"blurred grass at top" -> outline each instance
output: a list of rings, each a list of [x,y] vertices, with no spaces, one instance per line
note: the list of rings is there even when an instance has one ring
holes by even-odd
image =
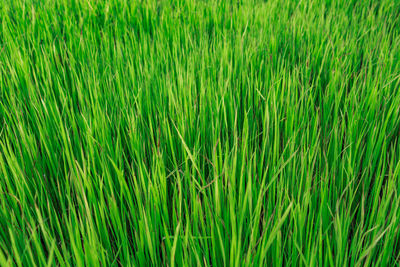
[[[155,266],[400,266],[400,1],[311,0],[291,1],[205,1],[183,0],[164,1],[80,0],[43,1],[3,0],[0,4],[0,265]]]

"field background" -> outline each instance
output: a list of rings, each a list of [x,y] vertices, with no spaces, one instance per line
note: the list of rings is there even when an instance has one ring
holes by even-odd
[[[0,2],[0,265],[152,266],[272,266],[358,266],[363,265],[400,266],[400,0],[369,1],[339,0],[204,1],[184,0],[160,1],[84,0],[36,1],[4,0]]]

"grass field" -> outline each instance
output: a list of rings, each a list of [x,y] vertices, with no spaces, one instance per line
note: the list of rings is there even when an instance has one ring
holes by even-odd
[[[0,266],[33,266],[283,266],[400,266],[400,0],[337,0],[203,1],[199,0],[143,1],[109,0],[2,0],[0,6]]]

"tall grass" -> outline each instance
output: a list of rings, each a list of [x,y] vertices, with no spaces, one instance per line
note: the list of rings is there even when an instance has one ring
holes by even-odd
[[[391,0],[213,1],[177,0],[166,1],[84,0],[36,1],[30,0],[3,0],[0,6],[0,265],[147,266],[204,266],[321,266],[400,265],[400,2]]]

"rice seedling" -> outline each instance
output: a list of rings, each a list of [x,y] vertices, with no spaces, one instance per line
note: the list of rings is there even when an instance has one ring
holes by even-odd
[[[81,0],[2,0],[0,6],[0,266],[7,266],[310,266],[400,266],[400,1],[310,0],[228,1],[174,0],[169,1]]]

